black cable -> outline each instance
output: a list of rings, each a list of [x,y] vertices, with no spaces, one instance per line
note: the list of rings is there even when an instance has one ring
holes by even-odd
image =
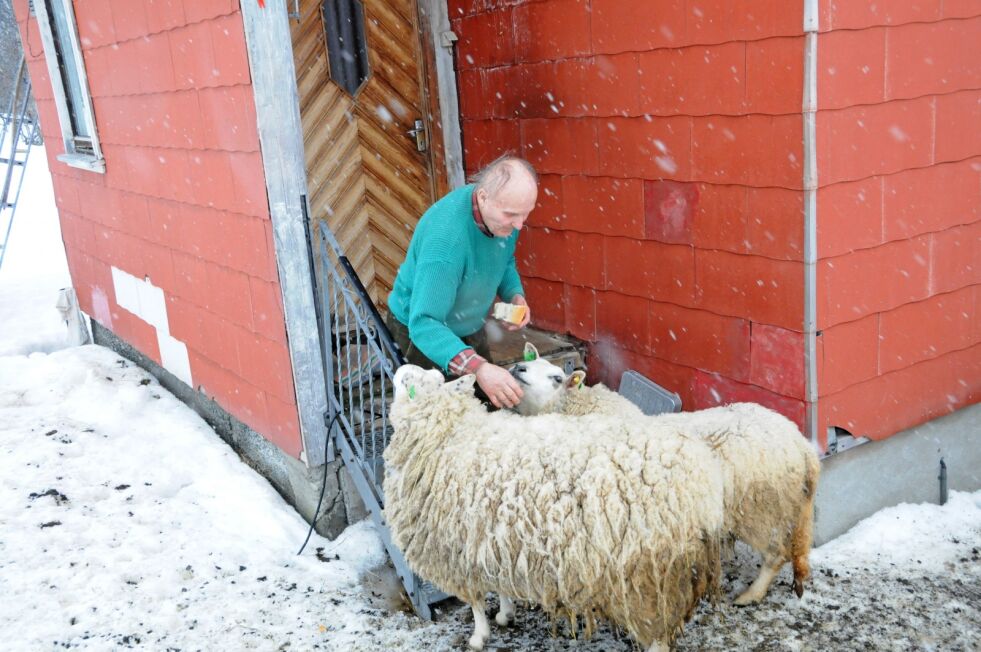
[[[328,451],[332,428],[337,419],[339,412],[335,412],[329,423],[326,431],[324,457],[325,462],[324,477],[320,494],[316,510],[312,519],[309,530],[303,543],[297,555],[301,555],[305,548],[314,530],[314,527],[318,517],[324,496],[328,474],[326,466],[327,455]]]

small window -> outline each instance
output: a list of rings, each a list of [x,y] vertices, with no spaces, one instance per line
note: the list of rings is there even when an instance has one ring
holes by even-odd
[[[98,172],[105,172],[105,166],[97,136],[85,68],[79,42],[74,12],[71,0],[35,0],[35,9],[65,146],[65,154],[57,158],[69,165]]]
[[[355,95],[370,75],[365,35],[363,6],[360,0],[324,0],[322,4],[322,14],[327,44],[330,78],[352,95]]]

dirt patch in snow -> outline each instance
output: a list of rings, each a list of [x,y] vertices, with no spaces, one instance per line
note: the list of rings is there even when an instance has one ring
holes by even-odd
[[[954,652],[969,652],[981,649],[981,530],[975,530],[970,537],[957,537],[957,556],[946,564],[943,572],[917,572],[908,568],[854,567],[850,568],[815,566],[802,600],[792,594],[790,567],[785,568],[762,604],[742,609],[727,603],[714,610],[706,605],[699,609],[675,644],[678,651],[728,650],[791,651],[816,650],[939,650]],[[549,619],[538,610],[519,609],[514,626],[505,629],[493,624],[487,652],[575,650],[581,652],[626,652],[639,649],[628,637],[603,625],[590,641],[569,639],[568,622],[559,623],[559,638],[551,638]],[[442,612],[434,630],[452,630],[451,646],[430,648],[464,650],[473,625],[469,607],[452,600],[436,606]],[[739,550],[723,586],[731,599],[751,582],[757,571],[756,558],[749,550]],[[497,602],[492,599],[487,612],[496,614]]]

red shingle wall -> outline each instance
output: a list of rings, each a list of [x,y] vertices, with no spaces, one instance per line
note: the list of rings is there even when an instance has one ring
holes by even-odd
[[[977,53],[981,37],[981,2],[943,0],[871,3],[822,0],[818,49],[818,280],[820,430],[837,425],[859,435],[881,438],[979,400],[981,389],[981,69]]]
[[[452,28],[459,37],[457,60],[466,166],[471,172],[507,149],[527,157],[541,173],[539,205],[519,243],[519,263],[536,325],[570,333],[591,342],[591,379],[616,386],[623,368],[634,368],[682,395],[687,409],[737,400],[753,400],[776,408],[803,423],[803,224],[802,175],[803,3],[780,0],[542,0],[536,1],[450,0]]]
[[[74,4],[98,130],[106,162],[106,175],[78,170],[55,160],[64,150],[36,19],[28,18],[27,0],[14,0],[34,87],[72,276],[84,311],[157,362],[161,361],[155,328],[117,304],[110,269],[115,267],[164,290],[170,334],[187,345],[193,383],[231,413],[295,457],[302,449],[265,186],[243,24],[237,0],[88,0]]]

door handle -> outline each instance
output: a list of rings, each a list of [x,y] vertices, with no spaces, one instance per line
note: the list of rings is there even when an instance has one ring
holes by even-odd
[[[424,122],[420,119],[416,119],[414,122],[414,128],[406,131],[406,133],[415,139],[417,151],[424,152],[428,150],[428,140]]]

